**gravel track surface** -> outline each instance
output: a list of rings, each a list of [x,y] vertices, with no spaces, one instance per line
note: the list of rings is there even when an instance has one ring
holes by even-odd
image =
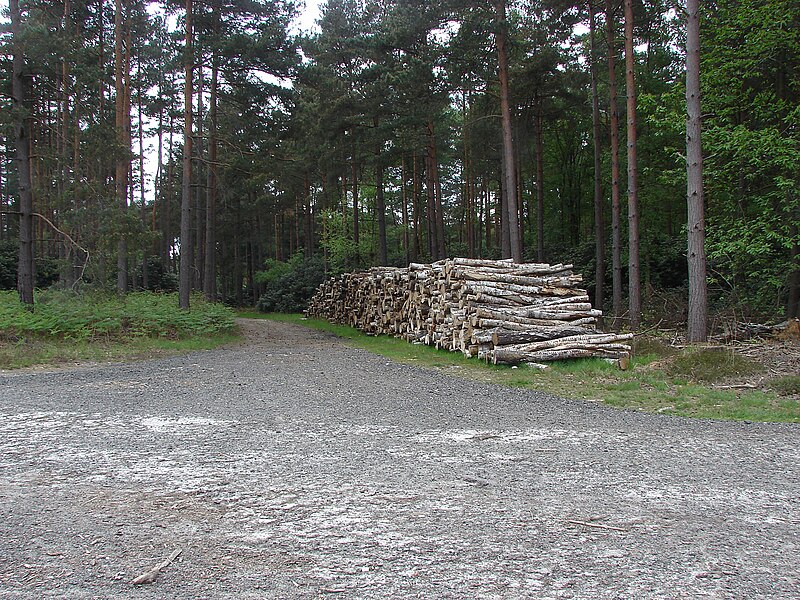
[[[457,379],[446,374],[402,365],[347,347],[329,335],[286,324],[252,320],[243,324],[248,340],[242,345],[181,357],[133,363],[0,374],[0,598],[615,598],[800,598],[800,430],[798,426],[697,421],[628,412]],[[150,585],[132,586],[130,581],[178,549],[183,553]]]

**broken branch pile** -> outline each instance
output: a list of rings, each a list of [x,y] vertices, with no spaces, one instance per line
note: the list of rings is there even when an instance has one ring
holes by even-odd
[[[354,327],[369,334],[387,334],[480,358],[492,363],[544,362],[570,358],[595,357],[618,359],[629,356],[631,334],[610,334],[599,332],[596,325],[601,312],[592,308],[586,291],[578,288],[582,276],[571,273],[572,265],[527,264],[479,259],[453,258],[431,264],[411,264],[408,268],[376,267],[364,272],[346,274],[323,283],[309,304],[307,315]]]

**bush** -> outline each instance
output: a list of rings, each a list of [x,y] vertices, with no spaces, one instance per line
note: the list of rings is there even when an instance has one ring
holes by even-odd
[[[265,291],[259,300],[257,307],[260,312],[282,312],[287,313],[302,312],[307,306],[308,302],[319,286],[327,277],[323,260],[315,257],[306,259],[303,254],[297,254],[286,262],[270,260],[266,263],[266,270],[256,273],[256,280],[260,283],[265,285]]]

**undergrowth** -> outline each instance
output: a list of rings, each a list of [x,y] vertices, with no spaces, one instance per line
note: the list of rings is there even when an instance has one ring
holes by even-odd
[[[191,311],[179,311],[177,294],[131,293],[122,298],[112,294],[96,292],[81,294],[45,291],[37,292],[34,310],[30,311],[20,303],[15,292],[0,292],[0,368],[18,368],[41,364],[52,364],[86,360],[103,360],[144,357],[210,348],[235,340],[235,313],[225,306],[205,302],[200,295],[191,298]]]
[[[15,292],[0,292],[0,330],[6,338],[11,340],[31,337],[41,339],[88,340],[142,337],[176,339],[220,333],[233,330],[235,313],[222,305],[205,302],[199,295],[192,298],[191,311],[178,310],[178,295],[143,292],[131,293],[123,297],[99,292],[83,294],[44,291],[37,293],[35,309],[31,312],[19,302]]]

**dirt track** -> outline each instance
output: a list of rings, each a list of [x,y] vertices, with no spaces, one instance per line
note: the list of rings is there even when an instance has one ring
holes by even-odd
[[[241,346],[164,360],[0,375],[0,598],[597,598],[800,598],[800,426],[705,422],[638,414],[454,379],[347,348],[329,336],[288,325],[255,321],[246,323],[248,341]],[[178,549],[183,553],[151,584],[134,588],[129,581]]]

